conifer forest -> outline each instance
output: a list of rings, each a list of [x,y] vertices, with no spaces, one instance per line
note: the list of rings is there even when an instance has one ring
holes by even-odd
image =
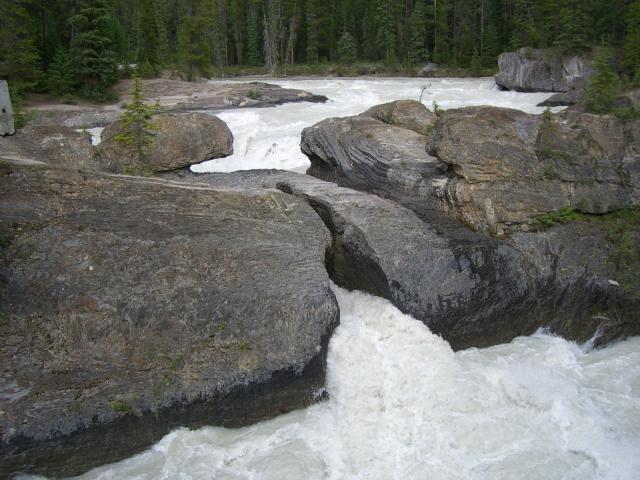
[[[521,47],[555,47],[566,52],[586,51],[601,43],[612,47],[619,73],[633,79],[638,73],[640,62],[640,0],[0,0],[0,76],[26,89],[61,94],[72,90],[96,99],[132,65],[136,65],[143,76],[151,77],[166,69],[180,72],[185,79],[222,75],[236,65],[263,67],[267,73],[280,73],[294,65],[332,63],[340,65],[369,62],[409,69],[428,62],[464,68],[494,68],[499,53]]]

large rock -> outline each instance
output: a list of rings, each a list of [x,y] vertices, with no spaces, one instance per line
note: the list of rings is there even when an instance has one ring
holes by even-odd
[[[139,174],[171,171],[180,169],[209,160],[230,155],[233,151],[233,136],[226,123],[216,117],[202,113],[190,113],[186,114],[164,114],[154,115],[151,119],[152,128],[151,130],[152,142],[142,161],[138,161],[134,151],[116,138],[123,128],[120,120],[107,126],[102,134],[102,142],[99,149],[108,171]]]
[[[278,191],[259,188],[249,190],[183,185],[161,180],[99,174],[31,162],[1,162],[0,171],[0,476],[19,471],[57,476],[72,476],[97,465],[126,457],[152,444],[177,426],[244,425],[313,403],[323,386],[328,339],[338,320],[338,309],[324,265],[325,252],[331,243],[329,232],[312,209],[300,199]]]
[[[640,211],[628,217],[608,217],[595,221],[561,225],[544,232],[517,234],[506,240],[497,240],[469,230],[442,214],[432,213],[428,220],[423,220],[407,208],[378,196],[341,187],[303,175],[276,171],[251,171],[229,174],[192,175],[187,180],[219,187],[248,188],[275,187],[303,198],[319,213],[333,234],[333,244],[326,260],[333,281],[346,288],[363,290],[387,298],[403,311],[419,319],[449,342],[454,349],[494,345],[545,327],[568,338],[582,342],[595,338],[594,344],[605,344],[613,339],[640,333],[640,248],[628,248],[640,241]]]
[[[90,137],[82,133],[63,126],[45,125],[28,125],[16,134],[13,138],[24,154],[29,157],[43,162],[61,166],[66,166],[99,171],[104,170],[106,166],[101,159],[91,142]]]
[[[586,56],[574,55],[561,55],[552,49],[534,49],[525,47],[515,52],[506,52],[499,55],[498,62],[500,71],[495,78],[497,85],[504,89],[527,92],[567,92],[574,89],[583,89],[591,75],[592,71]]]
[[[442,164],[438,159],[426,153],[425,148],[426,139],[424,135],[432,129],[436,117],[421,104],[402,101],[375,107],[360,115],[354,117],[327,119],[302,131],[301,150],[310,158],[311,166],[307,173],[324,180],[335,182],[340,185],[371,192],[383,197],[395,200],[420,214],[424,211],[439,207],[439,201],[434,193],[447,179],[442,173]],[[411,122],[408,118],[411,112],[417,118]]]
[[[499,234],[534,227],[540,216],[566,208],[597,214],[609,212],[638,202],[639,162],[636,122],[623,122],[615,118],[570,112],[558,116],[532,115],[513,110],[490,107],[470,107],[441,113],[425,137],[403,127],[391,126],[365,116],[326,120],[303,131],[301,149],[311,159],[310,175],[348,187],[371,192],[406,206],[427,219],[431,212],[446,212],[474,229]]]

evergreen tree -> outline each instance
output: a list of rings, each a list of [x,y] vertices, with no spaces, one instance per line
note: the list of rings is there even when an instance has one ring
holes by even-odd
[[[396,37],[394,7],[394,0],[377,0],[377,20],[378,26],[377,31],[378,33],[377,42],[379,50],[384,53],[383,57],[386,64],[394,64],[396,61]]]
[[[337,46],[338,60],[342,63],[346,64],[350,64],[355,62],[357,57],[357,49],[356,45],[355,40],[348,32],[344,32],[341,37],[339,41]]]
[[[411,15],[410,26],[411,36],[409,58],[412,65],[419,65],[427,60],[426,40],[427,30],[425,5],[424,0],[417,0]]]
[[[0,78],[7,79],[11,85],[20,84],[24,86],[33,86],[39,77],[40,69],[39,63],[40,59],[36,44],[36,24],[25,6],[27,2],[20,0],[0,0],[1,11],[0,16]]]
[[[627,26],[626,39],[624,45],[624,68],[629,72],[631,77],[634,77],[636,82],[640,82],[640,0],[636,0],[627,7],[626,20]]]
[[[152,131],[154,127],[151,121],[151,117],[157,110],[153,107],[146,106],[146,100],[143,93],[140,77],[134,74],[133,88],[131,92],[132,100],[126,106],[121,120],[122,126],[120,132],[116,135],[115,139],[128,149],[133,158],[140,164],[144,163],[144,160],[149,148],[153,141],[153,135]],[[142,173],[136,171],[131,173],[137,174]]]
[[[72,62],[67,51],[62,47],[59,46],[56,51],[55,55],[52,62],[49,67],[47,74],[47,87],[49,92],[55,95],[61,95],[72,92],[75,81],[75,76]]]
[[[586,106],[592,113],[603,114],[608,113],[611,109],[618,85],[618,78],[612,65],[612,55],[610,49],[604,45],[599,49],[594,61],[594,74],[587,88],[586,95]]]
[[[494,23],[490,23],[487,29],[484,44],[484,48],[482,61],[485,66],[490,67],[495,67],[497,62],[497,58],[500,53],[500,49],[498,33],[496,27]]]
[[[589,27],[589,20],[586,14],[584,2],[581,0],[572,1],[570,5],[562,9],[560,15],[560,32],[554,43],[558,47],[564,51],[572,53],[584,51],[589,49],[590,45],[588,37]]]
[[[183,3],[183,14],[178,31],[178,63],[189,81],[196,80],[199,76],[210,77],[211,73],[211,53],[210,44],[207,39],[206,34],[206,22],[204,16],[200,10],[201,3],[197,0],[185,0]]]
[[[100,99],[109,86],[117,79],[115,53],[112,49],[112,42],[109,36],[109,27],[111,19],[109,0],[79,0],[77,12],[69,20],[74,30],[74,35],[72,39],[72,61],[80,81],[83,85],[83,95],[91,98]]]
[[[318,63],[319,59],[319,28],[320,22],[317,4],[319,0],[310,0],[307,4],[306,29],[307,42],[306,57],[308,63]]]
[[[259,28],[259,5],[254,0],[250,0],[248,5],[247,24],[247,58],[249,65],[257,65],[260,63]]]

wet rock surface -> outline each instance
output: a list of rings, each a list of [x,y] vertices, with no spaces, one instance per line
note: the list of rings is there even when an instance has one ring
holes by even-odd
[[[300,199],[276,190],[215,188],[133,177],[113,176],[13,159],[0,163],[0,471],[3,476],[20,471],[65,477],[128,456],[147,447],[177,426],[243,425],[311,404],[324,384],[325,358],[330,335],[338,321],[338,309],[324,265],[325,251],[330,245],[330,234],[316,213]]]
[[[122,123],[118,121],[108,125],[102,134],[102,142],[98,149],[106,170],[115,173],[148,171],[150,174],[181,169],[209,160],[228,156],[233,153],[233,136],[226,123],[216,117],[202,113],[187,113],[185,114],[164,114],[154,115],[150,120],[150,135],[151,143],[145,152],[144,158],[139,160],[132,149],[118,140],[117,136],[122,130]]]

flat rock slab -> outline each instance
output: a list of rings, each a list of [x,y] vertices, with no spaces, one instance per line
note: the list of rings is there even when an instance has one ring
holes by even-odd
[[[26,472],[60,476],[74,475],[92,467],[126,457],[152,444],[177,426],[245,425],[312,403],[323,386],[328,339],[338,322],[338,309],[324,265],[325,253],[331,242],[328,230],[314,211],[303,200],[276,190],[216,188],[179,184],[161,180],[99,174],[30,162],[0,162],[0,473]]]
[[[242,108],[258,108],[271,107],[287,103],[306,102],[322,103],[328,101],[326,97],[295,89],[290,89],[262,82],[241,83],[237,82],[228,82],[200,83],[161,79],[142,80],[144,93],[151,104],[158,103],[164,113],[170,113],[194,111],[215,111]],[[114,88],[122,96],[119,104],[97,107],[76,105],[48,104],[34,106],[32,110],[36,113],[34,124],[61,125],[73,128],[86,128],[103,126],[118,120],[122,113],[121,105],[129,101],[132,87],[132,80],[123,80]]]

